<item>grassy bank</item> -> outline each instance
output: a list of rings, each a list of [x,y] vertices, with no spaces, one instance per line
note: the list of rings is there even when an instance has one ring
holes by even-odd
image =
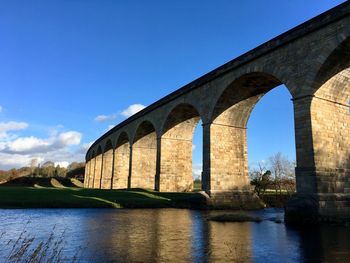
[[[287,203],[290,198],[291,198],[291,194],[287,193],[288,192],[277,193],[277,194],[274,192],[266,192],[260,196],[261,200],[269,207],[284,208]]]
[[[180,208],[202,208],[205,200],[203,196],[197,193],[160,193],[141,189],[121,190],[112,190],[88,189],[68,187],[62,188],[43,187],[5,186],[0,186],[0,208],[165,208],[169,207]]]
[[[44,177],[19,177],[0,185],[0,208],[101,208],[108,208],[167,208],[171,207],[178,208],[190,208],[199,209],[206,208],[206,201],[203,195],[196,192],[200,190],[200,181],[194,181],[195,192],[167,193],[161,193],[142,189],[118,190],[82,189],[83,184],[76,179],[60,177],[54,177],[50,178]],[[267,191],[259,197],[270,207],[283,207],[290,197],[286,192],[276,195],[274,191]]]

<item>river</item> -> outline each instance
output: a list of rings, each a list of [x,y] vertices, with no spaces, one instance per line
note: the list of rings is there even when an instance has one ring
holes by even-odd
[[[207,220],[208,212],[180,209],[137,209],[133,210],[125,209],[0,209],[1,220],[0,229],[0,259],[4,262],[53,262],[285,262],[349,262],[350,256],[350,227],[326,225],[304,229],[297,229],[291,228],[282,223],[276,223],[275,219],[283,219],[283,210],[275,209],[268,209],[250,212],[265,219],[260,223],[247,222],[243,223],[220,223]]]

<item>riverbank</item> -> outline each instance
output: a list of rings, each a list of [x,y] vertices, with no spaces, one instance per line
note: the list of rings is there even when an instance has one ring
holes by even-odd
[[[199,193],[161,193],[140,189],[118,190],[85,189],[81,188],[67,187],[62,188],[42,187],[6,186],[0,186],[0,208],[182,208],[203,209],[205,206],[205,197]]]
[[[286,192],[278,193],[276,196],[276,193],[272,192],[268,192],[260,196],[260,199],[265,203],[267,207],[280,208],[284,208],[291,197],[291,195]]]

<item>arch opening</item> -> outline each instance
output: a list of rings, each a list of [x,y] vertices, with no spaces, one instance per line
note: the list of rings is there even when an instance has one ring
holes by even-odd
[[[212,114],[212,122],[206,132],[210,137],[210,177],[205,187],[211,191],[251,190],[250,181],[248,175],[248,159],[247,136],[247,124],[253,109],[263,96],[271,90],[283,84],[278,78],[269,74],[257,72],[247,74],[240,77],[225,89],[217,102]]]
[[[114,156],[114,171],[112,179],[112,188],[115,189],[124,189],[128,187],[129,170],[130,160],[130,145],[129,138],[126,132],[122,132],[119,136],[116,145]]]
[[[202,120],[199,120],[197,125],[195,128],[192,141],[192,163],[193,185],[193,191],[198,191],[203,190],[202,188],[202,184],[203,152],[203,124]]]
[[[157,138],[156,131],[153,124],[149,121],[145,121],[141,123],[136,131],[132,147],[131,174],[130,179],[130,188],[142,188],[155,189],[156,166],[157,150]]]
[[[294,116],[292,98],[291,94],[283,84],[274,88],[265,94],[254,107],[249,117],[247,125],[248,167],[250,181],[256,193],[263,199],[266,193],[270,191],[274,191],[276,196],[290,196],[295,193],[296,189],[295,168],[296,159],[295,146],[295,139]]]
[[[193,169],[192,164],[193,142],[193,135],[196,127],[200,119],[200,115],[196,109],[190,104],[180,104],[175,107],[168,115],[163,127],[160,146],[160,175],[159,190],[162,191],[174,192],[189,191],[193,190]]]

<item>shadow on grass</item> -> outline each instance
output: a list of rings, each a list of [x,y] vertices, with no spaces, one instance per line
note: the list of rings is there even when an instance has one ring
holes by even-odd
[[[34,187],[38,186],[45,187],[53,187],[57,188],[72,187],[82,187],[83,185],[79,180],[62,177],[40,177],[22,176],[24,177],[19,177],[3,183],[0,186],[9,187],[17,187],[21,186],[26,187]]]

